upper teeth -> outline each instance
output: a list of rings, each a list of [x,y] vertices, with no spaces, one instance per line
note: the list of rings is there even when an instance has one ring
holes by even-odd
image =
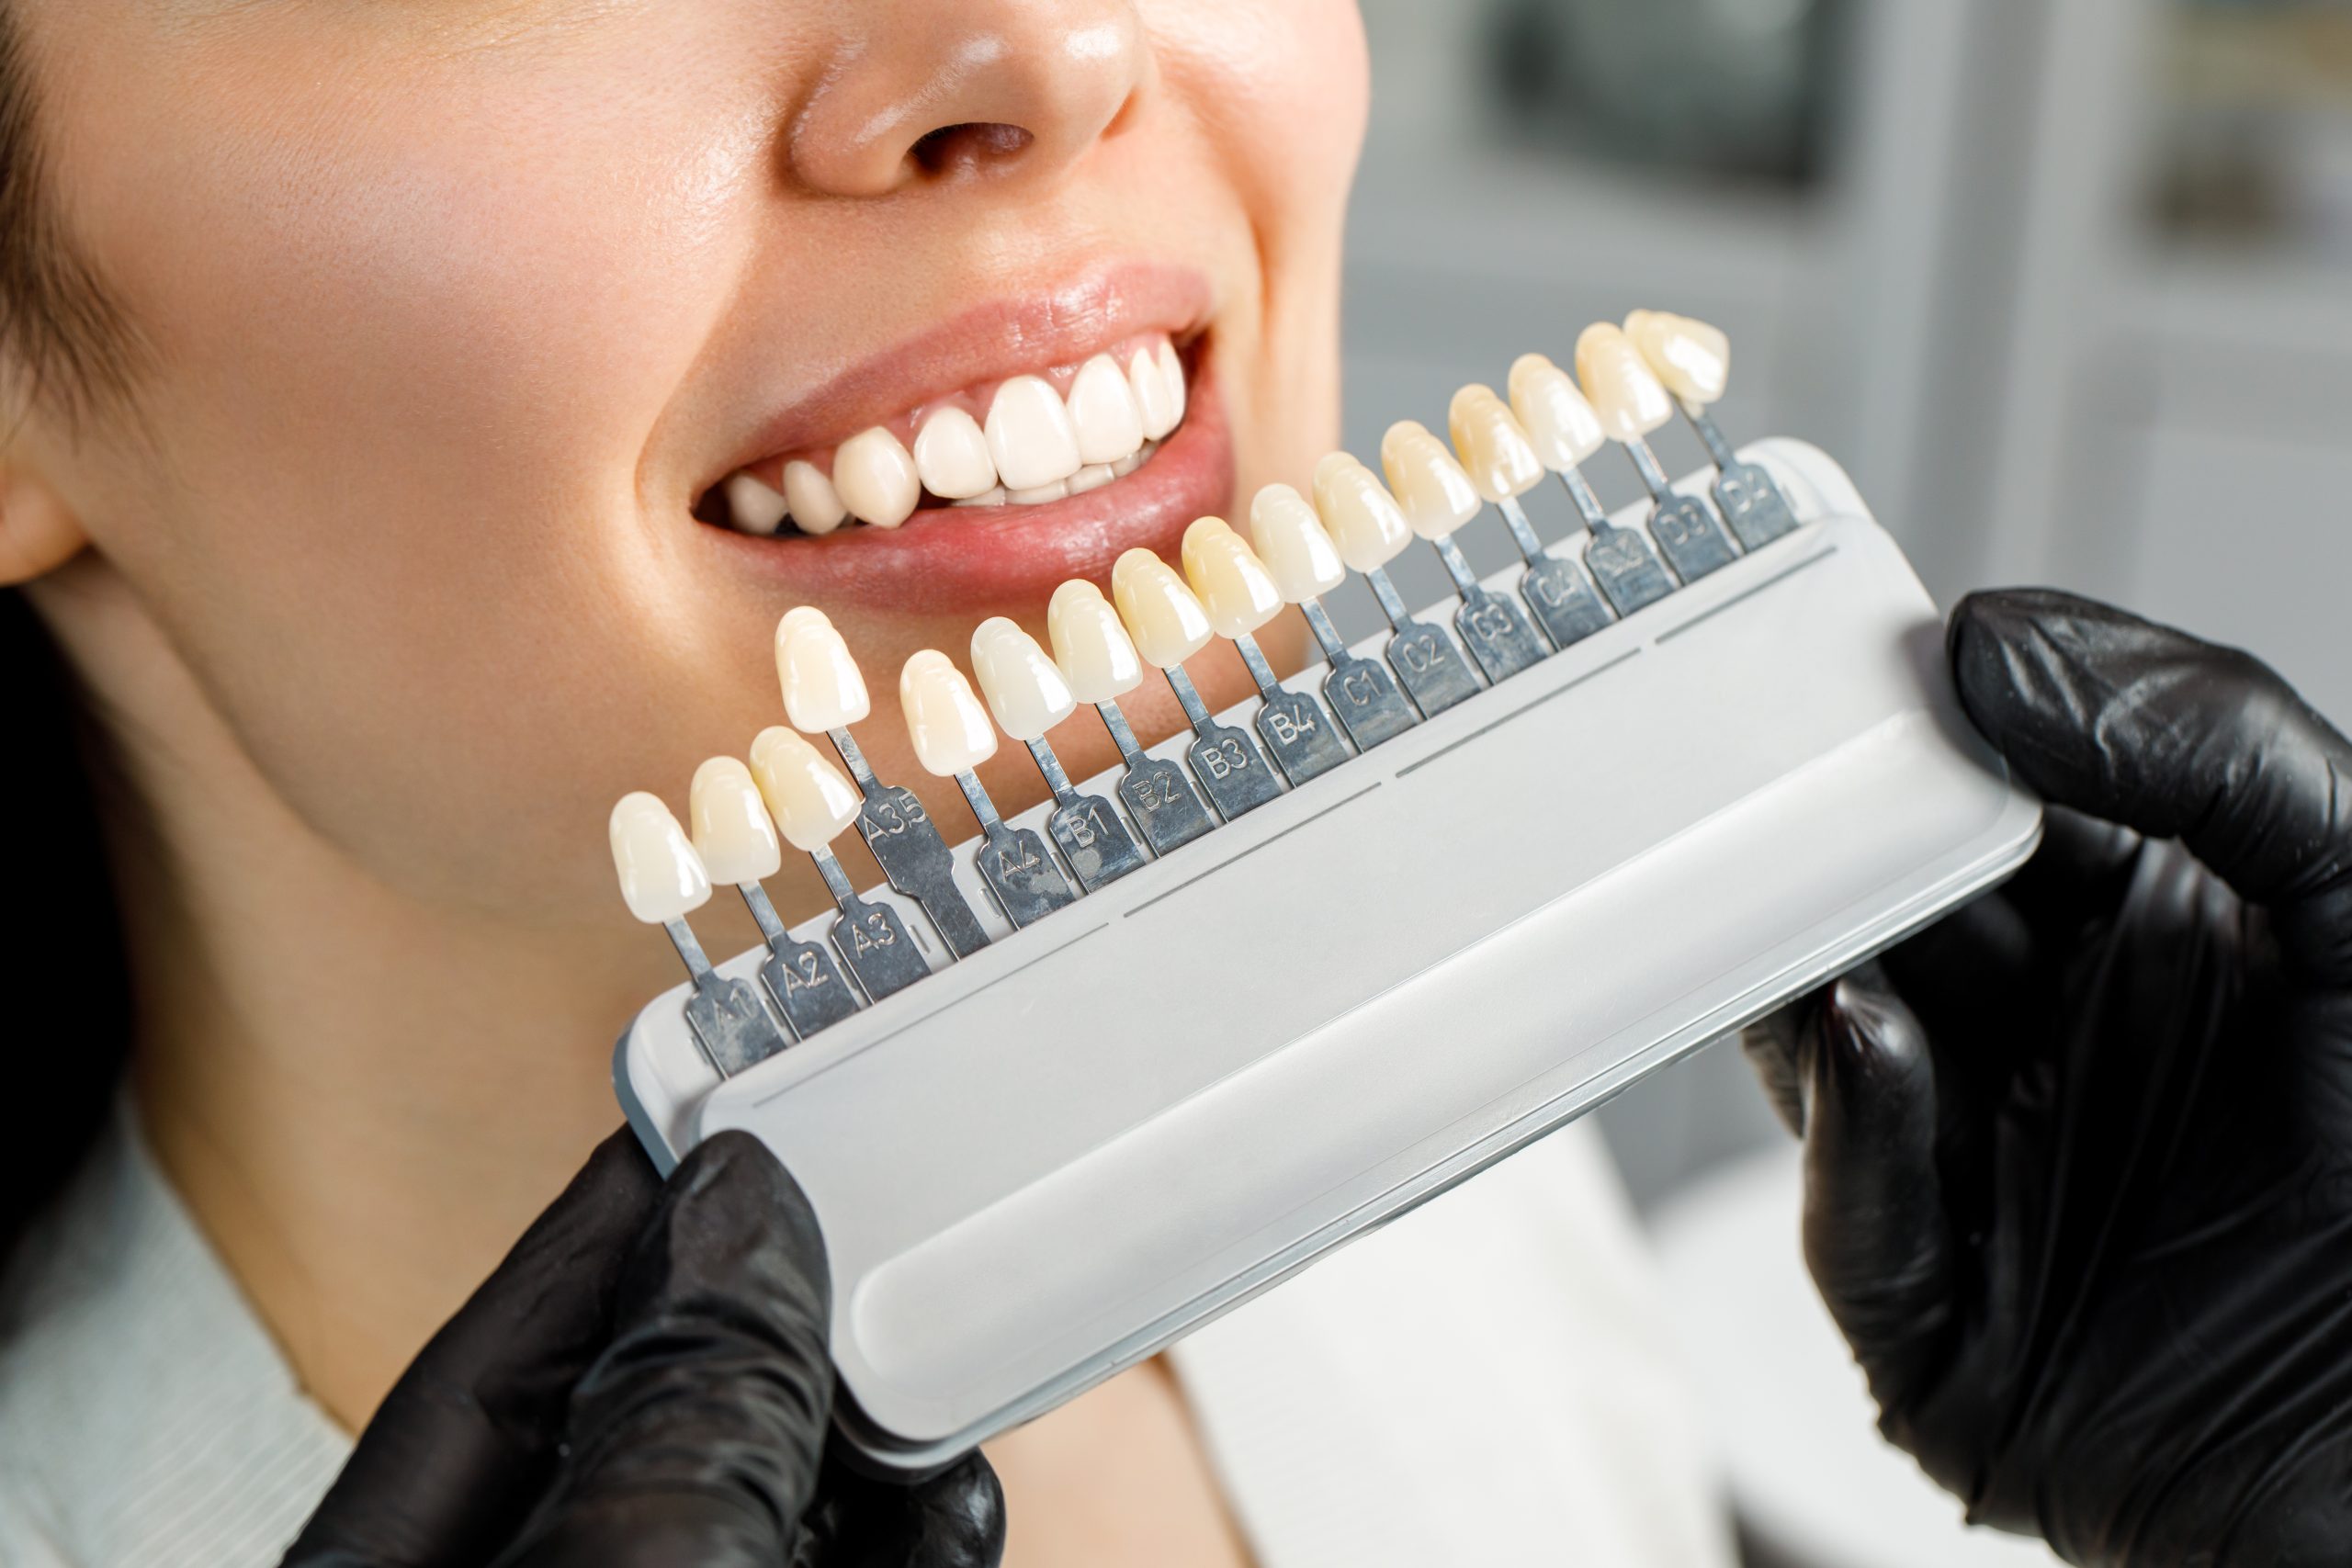
[[[1038,503],[1095,488],[1131,472],[1183,418],[1187,393],[1183,369],[1171,343],[1164,338],[1132,348],[1124,366],[1112,354],[1098,354],[1070,371],[1013,377],[996,388],[984,421],[956,401],[931,408],[913,425],[912,450],[889,426],[876,425],[842,443],[832,453],[829,471],[806,457],[785,461],[777,484],[749,468],[736,472],[723,486],[729,523],[740,531],[772,535],[788,519],[804,534],[828,534],[848,521],[895,528],[914,512],[925,491],[944,501],[980,505]]]

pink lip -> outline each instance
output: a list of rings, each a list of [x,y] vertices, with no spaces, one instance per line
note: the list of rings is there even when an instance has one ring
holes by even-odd
[[[856,525],[825,536],[752,537],[711,525],[696,525],[714,547],[729,552],[733,570],[770,577],[780,591],[828,609],[850,606],[917,615],[994,610],[1035,616],[1061,582],[1076,576],[1102,581],[1121,553],[1140,546],[1173,559],[1186,526],[1202,514],[1228,513],[1234,488],[1232,442],[1211,363],[1196,355],[1184,422],[1141,468],[1107,486],[1055,503],[1001,508],[925,508],[895,531]]]

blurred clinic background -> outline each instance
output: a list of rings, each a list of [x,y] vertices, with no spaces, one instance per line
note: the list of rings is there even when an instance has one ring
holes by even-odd
[[[2352,0],[1364,0],[1376,82],[1371,138],[1352,214],[1347,325],[1349,446],[1370,453],[1387,422],[1408,414],[1441,427],[1451,390],[1536,347],[1565,362],[1583,322],[1652,305],[1710,319],[1733,335],[1735,374],[1721,422],[1736,441],[1775,433],[1810,438],[1842,460],[1942,602],[1977,585],[2041,581],[2080,589],[2257,651],[2335,716],[2352,715]],[[1959,1529],[1956,1510],[1876,1441],[1860,1384],[1798,1272],[1794,1158],[1733,1049],[1714,1049],[1636,1088],[1599,1115],[1665,1264],[1754,1562],[1778,1568],[1884,1568],[2052,1561],[2037,1548]],[[1598,463],[1612,504],[1635,495],[1629,466]],[[1697,466],[1698,448],[1679,427],[1664,433],[1671,468]]]

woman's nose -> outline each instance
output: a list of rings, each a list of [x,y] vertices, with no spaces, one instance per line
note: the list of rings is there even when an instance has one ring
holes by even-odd
[[[1150,75],[1149,48],[1130,0],[864,0],[842,10],[849,18],[835,62],[797,116],[786,143],[793,171],[809,187],[832,195],[876,197],[922,180],[983,175],[1042,180],[1065,171],[1112,127]]]

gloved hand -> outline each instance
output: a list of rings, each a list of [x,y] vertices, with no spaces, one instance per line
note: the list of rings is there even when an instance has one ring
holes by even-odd
[[[924,1485],[907,1489],[853,1476],[821,1461],[833,1386],[827,1348],[829,1279],[819,1228],[798,1187],[760,1144],[743,1134],[720,1134],[694,1150],[664,1185],[628,1132],[614,1134],[396,1384],[285,1561],[288,1568],[991,1568],[1002,1554],[1002,1495],[978,1453]]]
[[[1805,1144],[1804,1246],[1815,1282],[1866,1373],[1887,1434],[1984,1522],[2040,1534],[2076,1563],[2292,1567],[2352,1562],[2352,746],[2255,660],[2066,594],[2004,592],[1969,598],[1952,615],[1950,652],[1966,711],[2051,809],[2043,847],[2012,883],[1749,1035],[1749,1053]]]

